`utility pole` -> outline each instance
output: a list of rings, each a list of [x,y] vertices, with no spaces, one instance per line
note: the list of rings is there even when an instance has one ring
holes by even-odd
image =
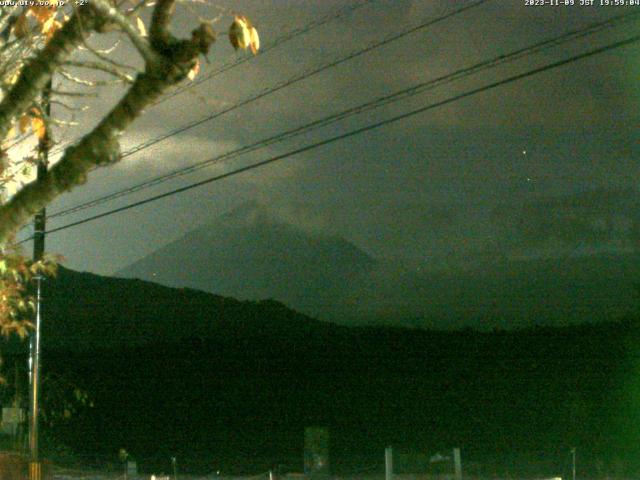
[[[576,480],[576,447],[574,447],[571,449],[572,457],[572,479],[575,480]]]
[[[36,296],[35,327],[30,340],[30,388],[29,447],[30,451],[29,480],[41,480],[42,476],[39,454],[39,426],[38,422],[39,412],[40,382],[40,338],[42,315],[42,291],[43,277],[39,273],[36,277]],[[36,215],[34,219],[34,228],[33,259],[35,263],[43,259],[45,247],[46,208],[42,208]],[[50,145],[49,131],[46,127],[44,135],[40,138],[38,148],[37,179],[42,179],[47,174],[49,149]],[[41,112],[45,125],[50,117],[51,109],[50,99],[52,84],[51,79],[43,90],[41,108]]]

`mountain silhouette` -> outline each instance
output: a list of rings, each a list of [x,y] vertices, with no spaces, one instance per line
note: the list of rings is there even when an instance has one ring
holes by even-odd
[[[187,287],[242,299],[274,299],[311,316],[348,325],[390,324],[429,328],[460,328],[468,325],[477,328],[511,328],[539,324],[558,325],[625,316],[636,308],[640,254],[596,252],[558,256],[510,258],[497,251],[468,262],[456,258],[452,264],[427,262],[413,266],[375,259],[345,239],[297,227],[286,220],[279,219],[262,205],[250,203],[219,217],[215,222],[202,226],[118,272],[117,276],[142,279],[176,287]]]
[[[312,315],[321,314],[340,301],[341,296],[359,276],[372,269],[376,263],[372,257],[341,237],[306,231],[271,215],[266,208],[255,203],[249,203],[220,217],[215,221],[198,228],[116,273],[118,277],[137,278],[160,283],[168,286],[193,288],[241,299],[274,299]]]

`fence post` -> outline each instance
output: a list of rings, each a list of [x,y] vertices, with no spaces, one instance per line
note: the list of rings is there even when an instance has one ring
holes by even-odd
[[[454,464],[455,480],[462,480],[462,470],[461,455],[460,448],[454,448],[453,450]]]
[[[393,480],[393,455],[392,448],[388,446],[385,450],[385,480]]]

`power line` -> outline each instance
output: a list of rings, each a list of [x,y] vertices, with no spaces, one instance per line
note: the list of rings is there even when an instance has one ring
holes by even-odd
[[[121,158],[125,158],[160,142],[239,108],[321,72],[388,44],[424,28],[431,26],[488,2],[489,0],[478,0],[478,1],[465,5],[442,15],[428,20],[420,24],[398,33],[391,35],[380,41],[373,43],[362,49],[357,50],[345,56],[316,68],[295,76],[241,102],[218,112],[211,114],[138,145],[122,153]],[[64,215],[94,206],[107,200],[100,199],[83,205],[52,214],[50,218]],[[123,195],[118,192],[109,196],[109,200]],[[257,149],[254,147],[247,147],[243,153]],[[281,140],[270,140],[269,144]],[[153,180],[153,184],[161,183]]]
[[[208,184],[228,178],[311,150],[403,120],[419,114],[501,86],[510,83],[575,62],[592,56],[635,43],[640,41],[640,34],[626,39],[616,42],[558,61],[482,86],[448,98],[360,128],[278,155],[262,161],[179,188],[139,201],[55,228],[45,232],[49,234],[70,228],[143,205]],[[28,238],[18,243],[24,243],[32,238]]]
[[[495,67],[501,64],[517,60],[576,39],[599,32],[607,28],[611,28],[638,17],[640,12],[629,14],[623,14],[601,22],[594,23],[580,29],[567,32],[561,35],[515,51],[495,57],[449,74],[413,86],[393,93],[287,131],[280,133],[226,153],[168,173],[121,190],[52,214],[49,218],[62,216],[78,212],[165,182],[177,177],[188,174],[209,166],[265,147],[326,126],[354,115],[358,114],[413,96],[473,74]]]
[[[277,38],[273,43],[261,49],[261,55],[297,37],[329,22],[339,18],[360,8],[370,3],[375,0],[365,0],[362,2],[344,7],[336,12],[319,19],[312,21],[305,26],[291,31],[281,37]],[[164,95],[156,104],[163,102],[214,77],[248,61],[252,60],[252,57],[246,56],[222,66],[215,70],[196,79],[192,82]]]
[[[476,2],[466,5],[407,29],[399,33],[393,34],[380,41],[374,42],[363,48],[354,51],[338,59],[298,74],[259,93],[246,98],[240,102],[217,112],[207,115],[186,125],[173,130],[142,143],[122,153],[121,158],[125,158],[162,141],[233,111],[308,78],[384,46],[422,29],[429,27],[492,0],[477,0]],[[54,153],[59,153],[59,149]]]
[[[304,26],[294,29],[277,38],[270,44],[262,48],[260,54],[263,55],[269,51],[285,43],[309,32],[332,21],[340,18],[354,11],[371,3],[376,0],[363,0],[361,1],[341,8],[337,11],[326,15],[318,19],[313,20]],[[157,105],[184,92],[198,85],[246,62],[253,60],[252,56],[243,56],[216,69],[196,79],[192,82],[167,93],[155,102],[153,106]],[[59,147],[50,153],[53,155],[61,152],[74,142],[70,142],[67,144]]]
[[[205,116],[188,124],[147,141],[122,153],[121,158],[125,158],[164,140],[219,117],[225,114],[247,105],[267,96],[313,76],[326,70],[330,69],[404,37],[417,31],[434,25],[480,5],[491,0],[479,0],[474,3],[469,4],[405,30],[399,33],[391,35],[384,39],[352,52],[345,56],[297,75],[259,93],[249,97],[225,109]]]

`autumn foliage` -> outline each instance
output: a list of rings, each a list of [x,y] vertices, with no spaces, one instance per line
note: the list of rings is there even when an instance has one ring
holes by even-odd
[[[248,19],[244,16],[236,15],[234,21],[231,26],[229,32],[230,41],[236,50],[240,48],[245,49],[249,48],[255,56],[260,47],[260,42],[257,30],[252,25]]]

